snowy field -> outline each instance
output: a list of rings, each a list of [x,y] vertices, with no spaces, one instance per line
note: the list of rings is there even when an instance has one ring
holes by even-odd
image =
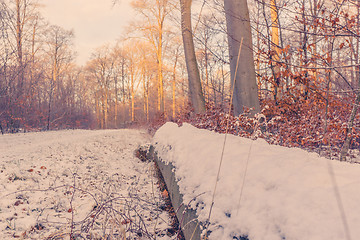
[[[225,147],[223,160],[219,178],[214,197],[214,205],[211,213],[209,230],[211,239],[237,239],[241,236],[253,240],[353,240],[360,239],[360,165],[328,160],[320,157],[314,153],[309,153],[300,149],[271,146],[261,139],[254,141],[228,134]],[[172,123],[166,123],[154,136],[153,143],[160,157],[166,162],[171,162],[175,167],[175,175],[179,182],[180,191],[184,196],[184,203],[196,209],[200,221],[204,222],[208,219],[217,177],[225,135],[195,128],[187,124],[180,127]]]
[[[169,226],[170,221],[167,213],[160,210],[162,202],[153,173],[153,164],[142,162],[134,156],[135,149],[139,146],[150,142],[150,138],[145,131],[131,130],[106,130],[100,131],[71,130],[65,131],[18,134],[0,136],[0,239],[69,239],[70,234],[77,239],[123,239],[124,235],[130,239],[170,239],[166,235],[166,230]]]

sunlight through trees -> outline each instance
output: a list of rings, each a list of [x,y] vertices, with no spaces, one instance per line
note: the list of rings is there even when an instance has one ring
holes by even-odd
[[[192,113],[228,112],[230,106],[233,115],[263,113],[267,122],[280,124],[272,134],[281,136],[274,142],[289,146],[341,148],[346,141],[345,150],[358,147],[360,140],[360,123],[358,109],[360,79],[359,54],[360,45],[359,2],[347,0],[342,1],[304,0],[257,0],[241,1],[133,0],[131,5],[136,14],[126,30],[118,39],[92,50],[93,54],[84,66],[76,66],[73,43],[76,33],[50,24],[40,14],[40,3],[35,0],[2,0],[0,7],[0,126],[4,132],[16,132],[22,130],[44,130],[70,128],[119,128],[137,124],[143,125],[170,120],[179,121],[188,120],[197,115]],[[234,101],[230,103],[232,82],[234,78]],[[297,134],[287,135],[281,128],[290,129]],[[241,52],[238,47],[243,40]]]

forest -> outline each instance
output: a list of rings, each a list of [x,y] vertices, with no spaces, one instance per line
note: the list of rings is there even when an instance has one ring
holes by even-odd
[[[198,127],[252,138],[263,137],[270,143],[291,147],[300,147],[344,160],[359,153],[360,139],[360,116],[358,110],[360,99],[360,2],[351,0],[207,0],[201,1],[177,0],[131,0],[131,6],[137,14],[121,37],[92,51],[91,58],[82,66],[77,65],[73,42],[77,33],[49,23],[41,14],[42,2],[35,0],[0,0],[0,126],[2,133],[13,133],[23,131],[39,131],[75,128],[88,129],[104,129],[143,126],[156,128],[166,121],[189,122]],[[191,21],[189,35],[194,44],[193,50],[197,75],[200,83],[196,89],[203,102],[203,107],[196,106],[192,97],[194,92],[186,56],[184,26],[185,13],[189,14]],[[245,84],[238,88],[234,80],[243,77],[252,83],[255,90],[255,106],[244,105],[236,106],[239,101],[234,97],[248,95]],[[249,28],[250,37],[233,38],[239,30],[231,21],[240,21]],[[241,7],[241,13],[232,12],[231,6]],[[241,74],[250,71],[250,76],[234,76],[235,71]],[[113,7],[120,7],[115,0]]]

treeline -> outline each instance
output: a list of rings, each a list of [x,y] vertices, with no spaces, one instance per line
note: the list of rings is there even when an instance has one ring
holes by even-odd
[[[44,130],[70,128],[120,128],[136,123],[143,124],[158,118],[173,119],[184,113],[188,105],[188,90],[183,50],[179,25],[180,13],[175,1],[133,1],[132,6],[139,16],[129,25],[129,30],[118,40],[95,49],[89,61],[83,66],[77,66],[75,62],[76,55],[73,49],[74,32],[49,24],[40,14],[41,6],[37,0],[6,0],[1,3],[1,19],[0,100],[0,123],[4,131],[15,132],[21,130]],[[228,73],[227,67],[220,61],[210,59],[205,52],[207,66],[201,75],[207,75],[205,91],[207,100],[213,99],[221,105],[228,94],[226,80]],[[219,41],[218,49],[225,53],[226,46]],[[203,50],[198,50],[198,56],[204,55]],[[215,64],[219,70],[214,70]]]
[[[1,4],[1,19],[0,114],[2,128],[52,129],[73,127],[92,128],[118,128],[134,123],[147,123],[159,118],[172,119],[184,118],[189,115],[187,74],[180,28],[180,11],[179,0],[134,0],[131,5],[138,14],[125,33],[119,40],[94,50],[91,58],[84,67],[75,66],[72,48],[73,33],[45,23],[38,11],[39,7],[34,0],[6,0]],[[284,127],[273,127],[275,135],[284,136],[276,139],[277,143],[291,142],[293,146],[330,144],[336,138],[334,145],[342,144],[346,134],[352,133],[352,143],[356,144],[360,125],[357,109],[360,82],[359,63],[360,34],[359,1],[318,0],[248,0],[252,33],[252,46],[241,46],[253,51],[261,108],[268,121],[280,121]],[[209,108],[228,109],[230,97],[230,76],[228,38],[233,33],[227,32],[223,0],[200,1],[192,4],[193,16],[192,20],[196,54],[205,101]],[[295,134],[284,134],[289,129]]]
[[[39,1],[29,0],[5,0],[0,2],[0,22],[1,26],[0,47],[0,122],[3,131],[17,132],[21,129],[35,129],[44,130],[73,127],[89,128],[93,121],[91,100],[87,93],[87,83],[80,75],[81,70],[74,64],[75,53],[72,49],[73,33],[55,25],[50,25],[41,15]]]

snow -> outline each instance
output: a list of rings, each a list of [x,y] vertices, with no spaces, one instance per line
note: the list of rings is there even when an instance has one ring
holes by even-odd
[[[153,164],[148,162],[142,162],[134,156],[135,149],[141,145],[150,143],[150,137],[145,131],[137,130],[101,130],[97,131],[75,130],[46,132],[6,135],[0,136],[0,239],[24,238],[29,239],[59,239],[64,236],[68,239],[73,224],[73,234],[84,238],[99,239],[108,236],[118,237],[126,231],[126,236],[139,239],[140,234],[146,239],[170,239],[166,234],[166,230],[169,226],[170,221],[167,213],[160,210],[160,205],[164,203],[160,197],[160,193],[155,184]]]
[[[268,144],[262,139],[252,140],[231,135],[227,135],[222,164],[214,199],[214,204],[211,214],[209,230],[211,231],[210,239],[233,239],[233,237],[246,236],[252,240],[278,240],[282,239],[293,240],[307,239],[312,240],[326,240],[350,239],[346,236],[344,224],[348,226],[351,239],[360,239],[360,165],[328,160],[317,155],[297,148],[287,148]],[[180,127],[173,123],[167,123],[156,132],[152,143],[162,160],[175,166],[175,175],[184,198],[184,203],[189,204],[197,212],[200,221],[205,222],[208,218],[219,167],[225,135],[205,130],[197,129],[187,123]]]

